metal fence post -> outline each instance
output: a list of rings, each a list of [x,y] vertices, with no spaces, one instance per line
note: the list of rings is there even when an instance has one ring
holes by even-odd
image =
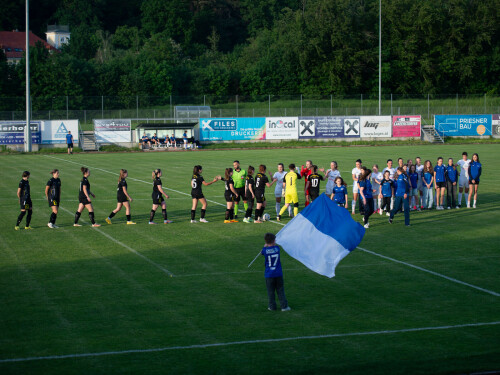
[[[66,96],[66,105],[67,119],[69,119],[69,107],[68,100],[68,96]]]
[[[428,93],[427,101],[428,103],[428,114],[427,118],[430,119],[430,94]]]
[[[456,114],[458,114],[458,92],[456,95]]]
[[[363,115],[363,94],[361,94],[360,107],[361,115]]]
[[[331,111],[330,115],[332,116],[333,114],[333,96],[332,94],[330,99],[331,103]]]
[[[136,118],[139,118],[138,111],[139,113],[139,104],[138,95],[136,95]]]
[[[486,96],[486,92],[484,95],[484,114],[488,113],[487,112],[487,105],[486,100],[487,100]]]
[[[236,104],[236,117],[240,117],[238,115],[238,95],[235,96]]]
[[[171,120],[173,118],[172,113],[172,95],[170,95],[170,116]]]
[[[393,95],[391,92],[391,117],[393,114]]]
[[[104,100],[102,95],[101,98],[101,118],[104,118],[103,112],[104,110]]]
[[[303,106],[302,99],[303,101],[303,96],[301,93],[300,98],[300,113],[302,117],[303,114]]]
[[[269,94],[268,96],[269,112],[269,118],[271,115],[271,97]]]
[[[84,122],[86,125],[86,110],[84,110]]]

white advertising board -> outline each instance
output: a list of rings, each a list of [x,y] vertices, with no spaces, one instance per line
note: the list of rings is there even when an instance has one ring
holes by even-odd
[[[360,120],[361,126],[361,138],[368,138],[385,137],[390,138],[392,135],[392,121],[391,116],[361,116]]]
[[[266,120],[266,139],[276,140],[291,139],[298,140],[298,117],[267,117]]]
[[[96,139],[97,143],[128,143],[132,141],[131,123],[131,119],[94,119],[94,132]]]
[[[73,143],[78,146],[79,138],[79,134],[78,130],[79,126],[79,120],[48,120],[42,121],[41,128],[41,132],[42,144],[66,144],[66,136],[70,131],[73,136]]]

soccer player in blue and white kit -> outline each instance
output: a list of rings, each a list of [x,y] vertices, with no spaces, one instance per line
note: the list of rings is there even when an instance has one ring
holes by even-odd
[[[436,210],[444,210],[443,203],[446,184],[445,173],[445,168],[443,164],[443,158],[438,156],[437,164],[434,168],[434,176],[436,195]]]
[[[275,293],[277,293],[280,303],[281,311],[290,311],[291,309],[288,305],[285,295],[282,269],[280,259],[280,248],[275,242],[275,235],[271,233],[266,233],[264,237],[266,243],[260,253],[265,257],[265,274],[266,286],[268,294],[268,310],[273,311],[277,310],[275,298]]]
[[[330,165],[330,169],[328,169],[325,173],[325,178],[327,179],[327,183],[325,187],[325,194],[329,196],[333,193],[333,190],[335,186],[335,182],[337,178],[341,176],[340,171],[338,171],[338,165],[336,161],[332,161]]]
[[[449,158],[448,163],[446,167],[445,174],[446,179],[447,197],[447,209],[450,209],[455,206],[457,209],[459,205],[456,205],[457,187],[457,171],[452,158]]]
[[[456,165],[460,167],[460,173],[458,185],[459,186],[458,201],[458,207],[461,208],[462,194],[465,189],[465,202],[467,203],[469,200],[469,178],[468,171],[471,161],[468,157],[468,153],[464,151],[462,154],[462,160],[459,160]]]
[[[482,172],[482,166],[479,160],[478,154],[474,153],[472,158],[472,162],[470,163],[468,172],[469,178],[469,185],[471,190],[469,195],[467,204],[467,208],[470,208],[470,202],[472,194],[474,194],[473,208],[476,208],[477,194],[478,187],[480,179],[480,176]]]

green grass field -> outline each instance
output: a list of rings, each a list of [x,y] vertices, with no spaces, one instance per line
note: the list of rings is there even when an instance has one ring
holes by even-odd
[[[500,177],[492,171],[500,157],[499,145],[474,145],[408,146],[226,151],[0,156],[0,302],[0,374],[159,374],[186,373],[255,374],[262,373],[457,374],[500,370],[500,311],[499,194]],[[388,157],[435,159],[439,156],[459,158],[463,150],[479,153],[483,168],[477,208],[411,213],[411,228],[404,227],[401,213],[390,226],[385,216],[374,215],[360,247],[341,262],[333,279],[317,275],[287,255],[282,255],[286,293],[292,312],[268,312],[262,259],[246,268],[262,247],[264,232],[278,232],[282,227],[278,222],[223,224],[224,214],[223,183],[203,188],[208,201],[207,224],[190,224],[190,176],[194,163],[203,165],[206,180],[220,174],[238,158],[244,167],[265,163],[273,173],[278,162],[302,164],[307,158],[324,167],[336,159],[343,176],[348,176],[358,156],[369,166],[376,162],[382,166]],[[82,215],[83,228],[72,227],[82,165],[90,168],[96,218],[103,227],[91,229],[86,211]],[[151,207],[152,169],[163,168],[163,182],[170,197],[166,205],[173,224],[152,226],[147,224]],[[22,171],[29,170],[34,208],[32,231],[13,231],[19,208],[16,192]],[[109,226],[103,220],[116,206],[117,173],[121,167],[129,170],[128,189],[132,199],[132,217],[138,225],[126,225],[123,209]],[[61,170],[62,200],[56,231],[46,227],[50,213],[43,190],[52,168]],[[273,187],[267,191],[269,213],[274,217]],[[155,221],[161,222],[159,210]]]

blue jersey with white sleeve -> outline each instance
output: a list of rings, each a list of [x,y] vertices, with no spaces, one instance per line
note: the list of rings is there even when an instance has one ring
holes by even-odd
[[[346,201],[345,202],[345,197],[348,193],[347,194],[347,189],[344,185],[339,186],[335,186],[333,189],[334,195],[334,199],[333,199],[337,204],[341,204],[345,205]]]
[[[264,246],[261,253],[265,258],[265,277],[267,278],[278,277],[283,276],[281,264],[280,259],[280,250],[279,246],[276,245],[272,246]]]
[[[435,177],[435,181],[438,182],[445,182],[445,167],[442,165],[437,165],[434,167]]]
[[[73,143],[73,135],[71,134],[67,134],[66,137],[66,143],[69,144]]]
[[[446,179],[452,183],[457,182],[457,171],[455,167],[453,166],[448,165],[446,168]]]

